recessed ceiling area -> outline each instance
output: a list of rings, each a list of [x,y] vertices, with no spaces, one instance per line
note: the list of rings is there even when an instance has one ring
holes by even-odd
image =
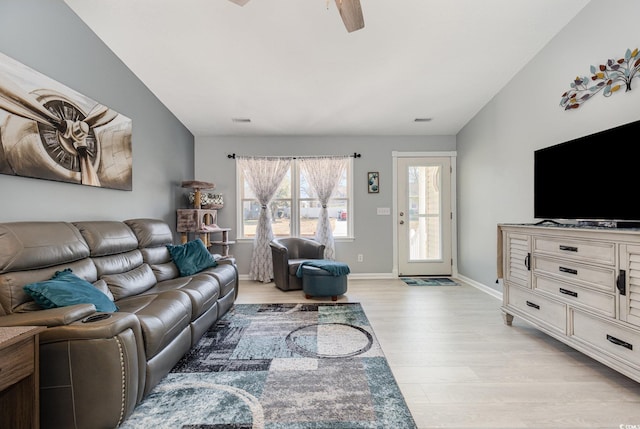
[[[228,0],[64,0],[67,4],[195,136],[235,135],[454,135],[587,4],[589,0],[361,0],[365,27],[349,34],[346,30],[333,0],[253,0],[241,7]],[[426,122],[416,118],[432,118]]]

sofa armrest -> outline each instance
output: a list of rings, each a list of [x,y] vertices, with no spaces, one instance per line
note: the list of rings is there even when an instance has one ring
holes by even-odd
[[[96,312],[96,307],[92,304],[78,304],[76,305],[35,311],[23,313],[16,313],[9,315],[0,317],[0,326],[44,326],[51,327],[68,325],[92,314]]]
[[[93,313],[97,316],[109,315],[103,319],[82,319],[67,325],[51,327],[40,333],[40,399],[41,419],[47,422],[47,427],[83,429],[117,427],[130,415],[138,402],[142,400],[146,376],[146,359],[142,345],[142,333],[138,319],[134,314],[126,312]]]
[[[229,257],[225,257],[217,258],[216,260],[217,264],[222,265],[237,265],[237,262],[235,258],[230,256]]]
[[[52,327],[40,333],[40,344],[59,341],[80,340],[109,339],[116,336],[120,333],[128,329],[132,330],[141,341],[141,333],[138,319],[134,314],[125,312],[119,312],[115,313],[92,313],[96,316],[104,315],[103,319],[99,318],[92,322],[93,317],[80,319],[68,324]]]

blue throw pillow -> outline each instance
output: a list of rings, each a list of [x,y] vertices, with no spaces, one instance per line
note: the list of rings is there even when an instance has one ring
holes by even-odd
[[[102,292],[87,281],[73,274],[71,269],[66,269],[62,271],[57,271],[50,280],[28,284],[23,287],[24,291],[31,296],[38,305],[46,309],[86,303],[95,305],[97,311],[106,312],[116,312],[118,309],[114,303]]]
[[[176,266],[177,266],[181,276],[187,276],[195,274],[207,268],[214,267],[218,264],[202,242],[199,238],[182,245],[166,245]]]

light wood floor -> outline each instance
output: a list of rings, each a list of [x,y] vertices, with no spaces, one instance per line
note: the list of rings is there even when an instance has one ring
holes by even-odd
[[[577,429],[594,428],[621,429],[640,428],[640,384],[571,349],[516,318],[510,328],[502,323],[499,300],[469,285],[436,287],[430,286],[408,286],[399,280],[371,280],[349,279],[347,294],[338,301],[361,303],[388,360],[397,381],[419,428],[534,428]],[[301,291],[282,292],[270,284],[241,280],[237,303],[279,303],[308,302]],[[319,302],[331,299],[312,299]]]

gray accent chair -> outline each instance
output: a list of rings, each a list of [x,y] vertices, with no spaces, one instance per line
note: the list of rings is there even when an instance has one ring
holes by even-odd
[[[297,277],[296,273],[301,262],[306,260],[317,259],[324,259],[325,245],[311,239],[298,237],[276,238],[270,242],[272,253],[275,286],[284,291],[295,290],[302,290],[302,279]]]

